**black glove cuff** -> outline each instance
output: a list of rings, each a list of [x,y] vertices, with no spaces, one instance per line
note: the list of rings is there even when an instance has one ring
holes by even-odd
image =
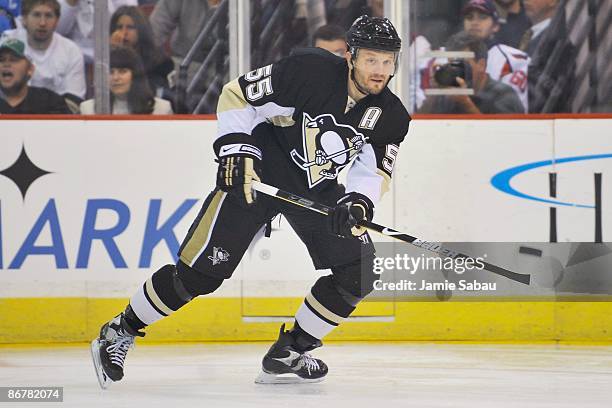
[[[245,156],[251,157],[258,160],[262,160],[262,154],[261,150],[257,145],[253,136],[243,133],[233,133],[219,137],[213,144],[213,148],[216,155],[219,158],[230,156],[236,157]]]

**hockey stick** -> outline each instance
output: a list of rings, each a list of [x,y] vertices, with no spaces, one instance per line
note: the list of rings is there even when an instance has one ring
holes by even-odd
[[[379,233],[430,251],[452,259],[473,258],[467,255],[445,247],[438,243],[425,241],[418,238],[372,222],[364,220],[359,223],[360,226]],[[331,214],[333,208],[279,189],[261,182],[253,181],[253,189],[265,194],[321,214],[326,216]],[[514,272],[506,269],[483,261],[484,269],[488,271],[526,285],[530,285],[530,275]]]

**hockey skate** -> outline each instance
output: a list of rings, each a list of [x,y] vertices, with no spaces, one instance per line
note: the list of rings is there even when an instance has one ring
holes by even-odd
[[[295,341],[290,332],[284,330],[285,326],[284,323],[281,327],[278,340],[273,344],[263,359],[262,364],[262,373],[255,379],[255,383],[264,384],[316,383],[323,380],[329,369],[324,362],[319,359],[316,359],[306,352],[300,352],[295,347]]]
[[[122,313],[107,323],[102,326],[99,337],[91,342],[91,353],[96,374],[101,388],[106,389],[113,382],[121,380],[124,374],[123,367],[128,350],[134,345],[135,337],[142,337],[146,334],[134,330],[128,325]]]

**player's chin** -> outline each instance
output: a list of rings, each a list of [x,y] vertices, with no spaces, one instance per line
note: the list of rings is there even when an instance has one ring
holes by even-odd
[[[371,94],[377,94],[381,93],[385,86],[385,81],[371,81],[371,85],[369,86],[369,90]]]

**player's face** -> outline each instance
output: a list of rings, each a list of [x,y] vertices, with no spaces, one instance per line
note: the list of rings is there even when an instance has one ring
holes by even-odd
[[[26,86],[33,72],[33,66],[27,59],[20,57],[8,50],[2,50],[0,53],[0,88],[6,95],[11,95],[21,90],[25,86]]]
[[[322,48],[338,56],[343,57],[347,51],[347,46],[346,41],[341,39],[333,40],[329,40],[331,41],[321,39],[317,39],[315,43],[316,47]]]
[[[138,36],[138,31],[136,25],[134,21],[131,16],[126,15],[122,15],[117,21],[116,29],[111,35],[116,36],[120,45],[134,48],[137,44],[139,39]]]
[[[127,95],[131,88],[132,83],[133,75],[131,70],[127,68],[111,68],[110,79],[110,90],[114,95],[119,97],[123,97]]]
[[[370,94],[378,94],[383,91],[391,77],[395,72],[397,53],[392,52],[364,49],[359,49],[354,62],[354,73],[355,81],[362,90],[366,90]]]
[[[463,21],[464,29],[469,34],[482,40],[486,40],[493,36],[499,29],[499,26],[491,16],[476,10],[470,10],[465,16]]]
[[[37,43],[44,43],[50,41],[57,26],[59,20],[52,7],[45,4],[41,4],[34,7],[28,14],[23,17],[23,24],[28,33],[28,40]]]

